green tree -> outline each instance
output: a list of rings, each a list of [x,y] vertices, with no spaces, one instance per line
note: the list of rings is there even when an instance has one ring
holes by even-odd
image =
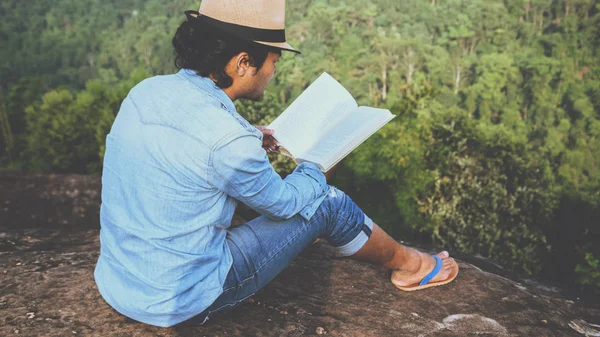
[[[466,112],[457,110],[434,115],[431,125],[432,141],[430,148],[434,149],[427,157],[428,166],[434,170],[436,176],[428,191],[420,201],[420,211],[429,220],[427,228],[435,241],[459,251],[474,253],[493,258],[511,269],[531,274],[539,272],[541,256],[547,251],[545,232],[556,203],[552,176],[547,163],[528,150],[526,138],[515,135],[505,127],[472,120]]]

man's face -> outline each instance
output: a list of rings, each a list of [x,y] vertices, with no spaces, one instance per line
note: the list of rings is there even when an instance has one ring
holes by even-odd
[[[279,59],[280,55],[276,53],[270,52],[269,53],[263,65],[257,72],[255,67],[253,75],[247,77],[246,87],[245,94],[241,98],[245,98],[254,101],[258,101],[263,98],[266,87],[276,72],[276,68],[275,64]]]

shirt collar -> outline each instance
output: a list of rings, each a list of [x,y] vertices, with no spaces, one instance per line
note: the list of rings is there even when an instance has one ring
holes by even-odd
[[[233,102],[226,93],[213,82],[210,78],[197,75],[196,71],[191,69],[181,69],[177,74],[195,85],[199,88],[215,98],[220,101],[221,107],[231,112],[237,112],[235,106]]]

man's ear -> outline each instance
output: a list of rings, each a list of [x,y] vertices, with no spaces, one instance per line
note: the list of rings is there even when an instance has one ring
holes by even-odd
[[[238,76],[244,76],[245,74],[250,72],[250,68],[251,68],[249,56],[247,52],[242,52],[235,56],[235,70]]]

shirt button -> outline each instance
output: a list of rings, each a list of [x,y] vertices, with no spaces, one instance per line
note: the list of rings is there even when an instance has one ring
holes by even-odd
[[[225,109],[226,110],[227,110],[226,106],[222,103],[221,104],[221,108]]]

